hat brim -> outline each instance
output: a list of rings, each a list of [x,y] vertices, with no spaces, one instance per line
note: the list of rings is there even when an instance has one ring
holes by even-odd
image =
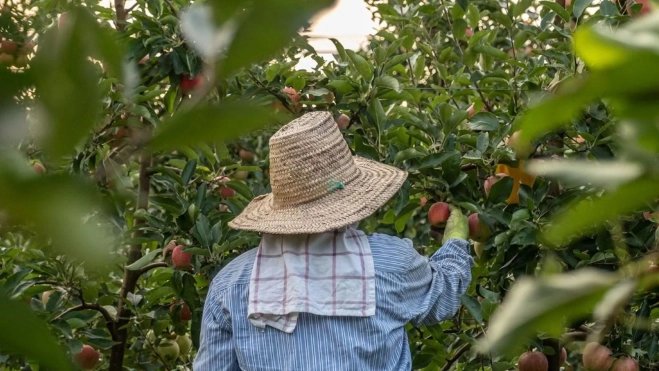
[[[354,155],[354,160],[358,170],[358,176],[345,185],[344,189],[336,189],[320,199],[290,208],[274,208],[272,193],[256,197],[242,212],[228,224],[232,229],[251,231],[272,234],[297,234],[320,233],[344,227],[360,221],[371,215],[387,202],[402,186],[407,177],[407,173],[397,168],[360,157]]]

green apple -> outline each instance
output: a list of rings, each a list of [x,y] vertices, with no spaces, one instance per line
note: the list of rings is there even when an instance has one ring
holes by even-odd
[[[176,360],[178,358],[180,351],[178,344],[174,340],[164,339],[156,349],[156,352],[164,361],[169,362]]]
[[[180,356],[187,356],[190,351],[192,347],[192,341],[190,337],[186,334],[185,335],[181,335],[177,336],[175,341],[178,345],[180,352]]]

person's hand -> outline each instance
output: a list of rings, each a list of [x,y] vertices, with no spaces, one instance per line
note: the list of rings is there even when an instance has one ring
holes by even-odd
[[[469,235],[469,230],[468,221],[467,217],[463,215],[459,208],[451,205],[450,208],[450,215],[447,221],[443,238],[442,243],[447,243],[445,242],[452,238],[467,240]]]

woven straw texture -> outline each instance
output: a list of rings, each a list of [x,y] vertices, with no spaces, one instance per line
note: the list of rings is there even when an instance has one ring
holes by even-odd
[[[367,159],[352,155],[338,127],[329,112],[310,112],[284,126],[270,138],[270,178],[272,193],[255,198],[229,225],[233,229],[253,231],[271,234],[296,234],[325,232],[350,225],[368,217],[389,200],[401,187],[407,176],[405,171]]]

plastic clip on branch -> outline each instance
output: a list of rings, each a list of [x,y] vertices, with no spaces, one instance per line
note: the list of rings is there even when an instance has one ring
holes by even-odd
[[[329,186],[328,191],[331,192],[340,189],[344,189],[345,187],[344,183],[334,179],[331,179],[326,182],[331,186]]]

